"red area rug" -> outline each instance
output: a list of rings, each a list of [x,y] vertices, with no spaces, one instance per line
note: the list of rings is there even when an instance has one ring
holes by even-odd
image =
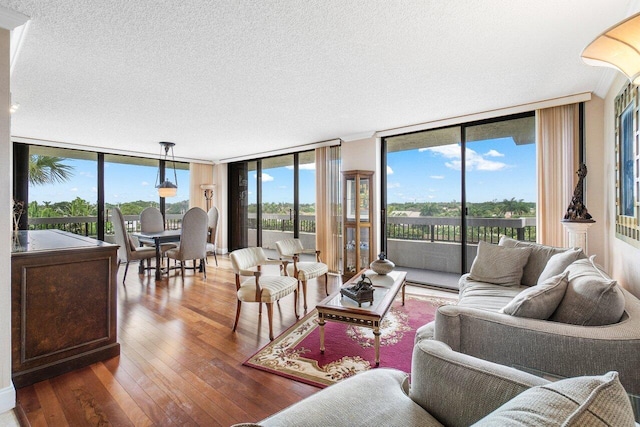
[[[371,329],[334,322],[326,322],[325,327],[325,351],[322,355],[319,350],[319,329],[317,323],[317,311],[313,310],[289,329],[246,361],[244,365],[259,369],[322,388],[359,373],[375,367],[375,358],[374,337]],[[398,296],[381,324],[380,367],[395,368],[409,373],[411,368],[411,358],[416,329],[434,319],[437,307],[447,304],[454,304],[457,300],[407,294],[404,307]]]

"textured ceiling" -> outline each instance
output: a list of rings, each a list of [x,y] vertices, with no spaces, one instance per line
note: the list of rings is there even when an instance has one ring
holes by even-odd
[[[602,31],[630,14],[631,0],[538,0],[534,1],[492,0],[480,1],[458,0],[271,0],[186,1],[115,0],[0,0],[0,4],[31,17],[31,23],[12,75],[12,97],[21,107],[12,117],[12,135],[159,155],[158,140],[175,141],[177,157],[217,160],[506,107],[595,90],[607,70],[585,66],[580,59],[580,51]]]

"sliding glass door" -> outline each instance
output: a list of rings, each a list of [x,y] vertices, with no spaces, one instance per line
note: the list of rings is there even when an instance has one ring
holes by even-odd
[[[300,238],[305,248],[315,248],[315,151],[310,151],[230,164],[229,170],[230,196],[230,250],[258,245],[275,254],[275,242],[288,238]]]
[[[388,258],[395,262],[399,269],[407,269],[409,281],[455,288],[458,275],[468,272],[477,252],[477,245],[480,240],[497,243],[502,234],[516,239],[535,241],[535,204],[537,195],[534,114],[530,113],[516,116],[425,131],[385,138],[383,142],[386,173],[383,178],[387,190],[383,195],[384,218],[382,247],[386,250]]]

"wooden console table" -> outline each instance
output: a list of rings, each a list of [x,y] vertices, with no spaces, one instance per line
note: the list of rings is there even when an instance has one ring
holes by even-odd
[[[93,239],[57,230],[40,230],[36,231],[20,231],[13,245],[11,262],[12,310],[12,377],[15,387],[19,388],[120,354],[120,346],[117,342],[116,298],[117,252],[118,246]]]

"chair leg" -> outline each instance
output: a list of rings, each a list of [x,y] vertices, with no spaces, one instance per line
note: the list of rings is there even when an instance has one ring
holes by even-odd
[[[123,278],[123,284],[124,284],[128,270],[129,265],[129,261],[126,262],[125,270]]]
[[[181,273],[181,275],[184,279],[185,273],[185,262],[187,261],[181,260],[180,263]]]
[[[218,264],[217,255],[215,251],[213,253],[215,261],[216,266],[217,268]]]
[[[235,332],[236,330],[240,314],[241,308],[241,302],[238,298],[237,303],[236,315],[234,325],[232,330]]]
[[[271,342],[274,338],[273,333],[273,329],[272,325],[273,321],[273,303],[266,303],[267,307],[268,318],[269,328],[269,338]]]
[[[260,301],[259,306],[259,315],[263,314],[262,313],[262,304]]]
[[[298,305],[298,298],[299,300],[298,290],[296,290],[298,289],[294,290],[294,312],[297,320],[300,317],[297,309]]]
[[[304,280],[300,282],[302,283],[303,300],[303,307],[306,313],[307,307],[307,298],[306,294],[307,290],[307,282],[308,281]]]
[[[201,267],[202,265],[202,270],[204,274],[204,277],[206,280],[207,276],[206,267],[205,263],[205,259],[201,259],[200,262]]]
[[[325,292],[327,296],[329,295],[328,290],[328,274],[326,273],[324,274],[325,282]]]

